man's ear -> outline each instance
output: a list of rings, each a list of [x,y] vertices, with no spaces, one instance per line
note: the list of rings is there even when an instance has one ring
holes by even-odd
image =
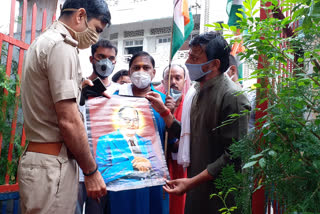
[[[156,71],[154,68],[152,73],[153,75],[151,79],[153,79],[155,77]]]
[[[76,20],[77,24],[81,23],[82,19],[86,17],[86,10],[84,8],[80,8],[76,13]]]
[[[237,72],[236,71],[236,67],[237,66],[233,65],[230,67],[231,75],[235,75]]]
[[[213,62],[214,66],[217,67],[218,71],[220,68],[221,63],[219,59],[215,59]]]
[[[91,64],[93,64],[93,58],[94,60],[93,56],[90,56],[89,59]]]
[[[212,70],[212,71],[216,70],[220,70],[220,60],[218,59],[214,59],[213,61],[209,63],[209,65],[208,70]]]

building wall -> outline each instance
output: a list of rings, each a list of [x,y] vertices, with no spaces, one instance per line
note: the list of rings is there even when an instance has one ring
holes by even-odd
[[[111,40],[118,47],[118,53],[117,62],[114,73],[121,69],[128,69],[128,61],[132,55],[125,54],[125,42],[129,40],[143,40],[143,50],[148,52],[155,58],[157,74],[154,81],[160,81],[162,78],[162,71],[169,64],[170,46],[170,42],[159,43],[159,39],[163,38],[165,39],[171,37],[171,32],[167,28],[172,26],[172,20],[171,16],[173,9],[172,0],[115,0],[107,0],[112,17],[111,21],[112,25],[103,32],[100,38]],[[51,18],[53,14],[53,11],[55,11],[57,19],[60,15],[60,7],[66,0],[45,0],[39,1],[35,0],[29,0],[28,15],[30,10],[29,7],[36,1],[38,5],[38,14],[43,12],[43,8],[47,8],[48,16],[47,23],[51,23]],[[92,71],[92,66],[89,61],[89,57],[91,54],[91,49],[89,48],[79,52],[80,61],[84,78],[90,75]],[[201,12],[201,0],[189,0],[196,25],[196,30],[191,34],[198,34],[200,29],[200,17],[199,13]],[[186,51],[188,48],[188,40],[181,49],[183,51],[176,54],[174,61],[180,64],[184,64],[186,57]],[[41,21],[37,20],[37,29],[40,34]],[[143,30],[143,34],[131,34],[138,30]],[[153,32],[159,30],[160,31],[166,28],[163,32]]]
[[[212,29],[214,28],[206,27],[205,24],[211,24],[215,22],[219,22],[226,23],[228,22],[228,17],[226,11],[226,7],[227,1],[220,1],[204,0],[200,0],[201,2],[201,8],[200,8],[202,16],[201,15],[200,28],[200,32],[206,32],[214,30]]]
[[[168,65],[169,61],[172,18],[162,18],[164,19],[151,20],[147,20],[142,22],[130,23],[118,25],[113,25],[107,29],[101,34],[100,38],[107,39],[117,46],[118,52],[117,62],[114,73],[119,70],[124,69],[128,69],[128,62],[132,55],[126,53],[125,49],[126,47],[126,41],[135,40],[143,40],[143,50],[149,53],[154,57],[156,64],[156,69],[157,71],[156,76],[153,81],[158,82],[162,79],[162,73],[164,68]],[[188,39],[184,44],[180,50],[183,52],[177,53],[174,58],[174,63],[184,64],[187,56],[185,53],[188,48]],[[199,34],[200,15],[194,16],[195,28],[191,35]],[[143,31],[143,34],[140,33]]]

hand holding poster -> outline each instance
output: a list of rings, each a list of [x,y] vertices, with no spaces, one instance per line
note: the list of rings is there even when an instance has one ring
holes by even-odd
[[[113,95],[111,99],[100,97],[89,99],[87,103],[87,122],[89,142],[92,146],[93,152],[101,174],[107,186],[108,191],[116,191],[140,188],[165,184],[163,179],[168,179],[168,173],[161,145],[161,142],[152,111],[149,102],[144,98],[120,96]]]

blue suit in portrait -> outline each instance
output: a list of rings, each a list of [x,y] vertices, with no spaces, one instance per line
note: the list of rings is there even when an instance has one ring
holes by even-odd
[[[111,191],[108,192],[107,197],[109,198],[108,202],[108,206],[110,210],[109,214],[128,214],[126,213],[135,214],[169,214],[169,197],[167,193],[163,192],[162,185],[158,186],[146,187],[145,188],[120,191],[115,192]],[[165,123],[159,113],[152,108],[153,116],[154,114],[156,128],[160,136],[162,147],[164,150],[165,128]],[[163,102],[165,102],[165,98],[166,96],[162,93],[154,89],[153,85],[151,83],[151,90],[157,93],[161,96]],[[113,94],[118,95],[120,91],[117,91]],[[130,95],[128,94],[121,94],[124,95]],[[153,161],[151,163],[153,166]],[[165,167],[164,165],[160,167]],[[123,205],[125,201],[125,206]]]
[[[98,165],[101,174],[106,184],[113,181],[126,176],[126,179],[135,179],[139,180],[142,178],[151,177],[150,171],[146,172],[139,172],[135,170],[132,164],[134,157],[127,141],[119,130],[102,136],[98,139],[96,153],[96,161]],[[136,154],[135,156],[143,157],[149,160],[153,166],[150,154],[152,150],[152,145],[151,141],[135,134],[136,141],[140,150],[141,154]]]

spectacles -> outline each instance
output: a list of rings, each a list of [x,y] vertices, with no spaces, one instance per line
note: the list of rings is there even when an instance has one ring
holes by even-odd
[[[138,123],[139,121],[139,119],[138,118],[134,118],[122,117],[121,119],[125,121],[127,123],[133,122],[134,123]]]

